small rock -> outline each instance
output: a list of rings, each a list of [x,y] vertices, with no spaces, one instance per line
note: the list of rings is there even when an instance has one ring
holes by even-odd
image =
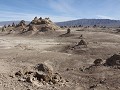
[[[93,62],[95,63],[93,64],[97,66],[102,64],[103,60],[101,59],[97,59]]]
[[[15,73],[15,76],[22,76],[22,75],[21,71],[19,71]]]

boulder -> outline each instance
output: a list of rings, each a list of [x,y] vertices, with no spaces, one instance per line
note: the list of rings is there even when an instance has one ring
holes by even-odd
[[[103,60],[101,59],[97,59],[93,62],[95,66],[98,66],[102,64]]]
[[[34,77],[35,77],[39,80],[43,79],[43,80],[47,82],[51,80],[53,72],[49,67],[44,64],[40,63],[42,64],[38,64],[34,67],[36,68],[34,69],[38,71],[36,72]]]
[[[111,66],[120,66],[120,54],[114,54],[114,55],[107,59],[105,63],[106,65]]]
[[[40,63],[42,64],[38,64],[34,67],[35,69],[36,70],[42,72],[46,74],[48,74],[52,75],[52,71],[47,65]]]

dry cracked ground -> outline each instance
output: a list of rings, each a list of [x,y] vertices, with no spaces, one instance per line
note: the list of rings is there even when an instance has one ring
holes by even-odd
[[[0,36],[0,90],[120,90],[120,72],[119,68],[115,68],[108,66],[103,65],[103,64],[96,66],[92,63],[97,59],[101,59],[104,61],[101,63],[105,63],[106,59],[107,59],[113,55],[116,54],[120,53],[120,35],[118,34],[108,32],[87,30],[85,31],[72,30],[72,35],[65,37],[59,37],[59,34],[54,37],[49,36],[45,37],[38,37],[20,36],[16,36],[10,35]],[[57,82],[58,83],[53,83],[53,81],[49,82],[44,82],[42,83],[40,82],[45,80],[40,79],[39,76],[37,78],[38,73],[34,72],[35,71],[31,68],[41,63],[43,63],[47,65],[52,68],[52,73],[56,73],[60,75],[60,80],[62,77],[62,80]],[[73,48],[80,40],[79,38],[82,33],[84,39],[87,44],[87,47],[82,47]],[[31,73],[35,74],[33,75],[36,80],[25,78],[25,77],[21,72],[23,71],[28,73],[29,74],[33,74]],[[61,34],[60,35],[65,33],[66,31],[62,30],[58,30],[57,33]]]

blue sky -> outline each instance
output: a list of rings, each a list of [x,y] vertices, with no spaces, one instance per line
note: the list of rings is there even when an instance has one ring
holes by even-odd
[[[61,21],[73,20],[76,19],[87,18],[98,19],[96,18],[103,19],[120,19],[120,0],[0,0],[0,21],[20,20],[24,19],[25,20],[32,20],[35,16],[42,17],[50,17],[54,22]]]

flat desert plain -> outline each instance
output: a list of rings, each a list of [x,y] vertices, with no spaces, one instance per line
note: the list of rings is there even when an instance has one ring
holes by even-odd
[[[113,32],[108,29],[104,30],[97,30],[97,28],[94,28],[90,30],[83,30],[71,29],[71,34],[67,36],[63,34],[67,31],[65,30],[59,30],[54,32],[56,32],[54,36],[50,35],[39,36],[30,36],[2,35],[1,33],[0,40],[0,90],[120,90],[120,72],[119,68],[117,68],[105,65],[104,64],[108,58],[109,58],[115,54],[119,54],[120,52],[120,34],[118,33]],[[53,83],[47,82],[41,83],[40,80],[31,80],[26,79],[21,76],[20,71],[30,72],[32,70],[31,68],[40,63],[43,63],[47,65],[51,68],[53,73],[58,73],[63,80],[63,81],[57,83]],[[83,35],[82,39],[85,41],[87,46],[77,46],[81,39],[80,38],[81,35]],[[102,59],[102,61],[101,65],[94,65],[94,63],[93,62],[97,59]],[[40,79],[36,76],[34,78]]]

